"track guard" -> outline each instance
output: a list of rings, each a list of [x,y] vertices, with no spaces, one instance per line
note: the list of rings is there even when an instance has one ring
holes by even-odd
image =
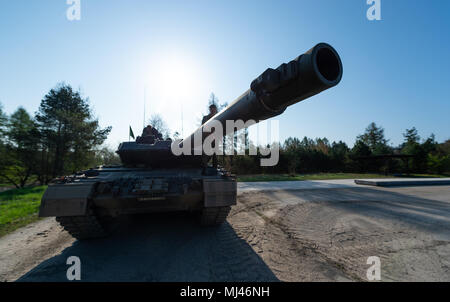
[[[95,182],[91,183],[55,184],[48,187],[43,196],[40,207],[39,213],[39,217],[49,217],[80,216],[87,215],[88,201],[92,195],[95,186]]]

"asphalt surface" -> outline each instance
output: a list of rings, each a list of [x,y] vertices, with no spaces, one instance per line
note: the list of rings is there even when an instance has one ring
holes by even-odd
[[[360,187],[356,184],[353,179],[341,179],[339,180],[322,180],[300,181],[288,181],[266,182],[238,182],[238,192],[243,193],[243,192],[262,191],[268,191],[291,190],[300,190],[323,189],[334,189],[341,188]]]

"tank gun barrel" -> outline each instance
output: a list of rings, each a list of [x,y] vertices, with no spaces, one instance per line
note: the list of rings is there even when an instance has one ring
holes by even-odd
[[[251,120],[258,122],[282,114],[288,106],[292,105],[337,85],[340,81],[342,77],[343,71],[342,63],[336,50],[328,44],[324,43],[320,43],[288,63],[284,63],[275,69],[269,68],[265,71],[252,82],[249,89],[224,109],[206,122],[190,135],[182,141],[190,140],[194,142],[194,135],[202,135],[203,128],[214,121],[218,121],[222,124],[224,131],[224,135],[228,135],[225,125],[227,120],[242,120],[245,122]],[[234,128],[233,132],[239,130]],[[190,145],[195,148],[199,146]]]

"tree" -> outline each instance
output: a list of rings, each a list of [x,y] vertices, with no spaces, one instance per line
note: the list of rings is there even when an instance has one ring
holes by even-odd
[[[427,157],[427,165],[431,172],[441,174],[445,172],[449,172],[450,170],[450,155],[440,156],[438,154],[434,154],[430,153]]]
[[[219,100],[214,93],[211,93],[208,101],[208,107],[212,105],[215,105],[218,110],[220,106],[219,101]]]
[[[449,155],[450,157],[450,139],[448,140],[447,140],[443,143],[439,144],[436,146],[437,152],[440,156],[444,156]]]
[[[413,155],[411,167],[413,171],[418,172],[426,172],[429,166],[435,168],[439,170],[441,166],[437,163],[439,158],[434,156],[428,156],[435,151],[436,151],[437,145],[433,134],[422,143],[420,143],[420,137],[415,127],[411,128],[412,129],[407,129],[403,135],[405,140],[401,146],[401,150],[402,154]]]
[[[98,166],[102,165],[109,166],[116,165],[120,165],[121,163],[120,159],[116,152],[112,150],[106,146],[103,147],[95,151],[95,160],[94,165]]]
[[[19,107],[10,117],[7,126],[6,134],[8,138],[8,143],[5,151],[6,155],[2,165],[7,172],[2,173],[2,177],[17,187],[24,187],[32,174],[36,173],[38,164],[38,153],[39,139],[40,135],[35,122],[25,109],[23,107]]]
[[[288,171],[291,174],[295,174],[300,164],[300,152],[301,144],[299,139],[290,137],[286,139],[283,145],[283,152],[286,156],[287,158],[286,163]]]
[[[0,162],[0,181],[14,185],[17,189],[23,187],[22,183],[28,179],[27,172],[21,164],[13,150],[10,145],[1,145],[0,148],[1,153]]]
[[[92,112],[89,106],[89,100],[82,98],[79,92],[75,92],[70,85],[61,83],[54,88],[44,97],[36,114],[36,119],[38,123],[42,138],[41,144],[43,154],[41,167],[47,176],[55,177],[67,173],[71,173],[84,168],[88,165],[94,148],[104,142],[111,130],[111,127],[101,128],[98,123],[98,120],[92,116]],[[45,182],[48,182],[48,177],[45,177]]]
[[[5,145],[6,140],[5,139],[5,129],[7,120],[7,116],[6,115],[3,111],[3,107],[1,103],[0,104],[0,154],[3,156],[0,156],[0,175],[5,173],[5,158],[7,153],[7,149]],[[0,180],[5,178],[0,176]]]
[[[372,153],[376,155],[378,154],[382,154],[385,152],[389,152],[389,149],[387,145],[388,142],[385,138],[384,134],[384,130],[382,127],[378,127],[373,121],[366,129],[364,134],[358,136],[356,141],[360,141],[367,145]]]
[[[405,137],[405,142],[406,144],[410,144],[419,143],[420,141],[420,137],[416,128],[414,127],[410,129],[406,129],[405,133],[403,133],[404,139]]]
[[[36,146],[39,141],[39,134],[36,122],[33,119],[29,114],[23,107],[20,107],[10,116],[8,126],[7,135],[10,141],[19,149],[24,149],[28,151],[36,148]]]
[[[329,142],[327,138],[316,138],[315,145],[315,150],[321,152],[325,154],[328,154],[331,147]]]
[[[4,112],[3,111],[3,107],[1,103],[0,104],[0,144],[3,143],[4,143],[4,139],[5,129],[7,122],[8,118]]]
[[[354,145],[350,153],[353,161],[354,167],[351,167],[359,172],[363,172],[367,171],[370,167],[370,166],[365,159],[362,158],[372,155],[370,148],[364,141],[357,138],[357,140]]]
[[[160,114],[153,114],[149,120],[149,125],[150,125],[161,133],[164,139],[166,139],[170,138],[170,130],[168,126]]]
[[[341,172],[344,172],[348,158],[348,154],[350,150],[345,142],[340,141],[338,142],[333,142],[330,150],[330,154],[332,167],[333,170]]]

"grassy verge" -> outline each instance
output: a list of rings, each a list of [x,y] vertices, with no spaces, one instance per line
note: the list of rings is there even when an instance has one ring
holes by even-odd
[[[450,177],[450,174],[403,174],[399,175],[395,175],[399,177],[414,178],[446,178]]]
[[[450,174],[441,174],[443,175],[435,174],[406,174],[390,175],[367,173],[315,173],[313,174],[290,175],[288,174],[268,174],[246,175],[242,175],[237,177],[238,182],[254,182],[277,181],[291,181],[314,180],[325,180],[336,179],[377,178],[394,178],[398,177],[415,178],[439,178],[450,177]]]
[[[0,237],[32,222],[38,220],[38,216],[37,215],[41,198],[47,186],[38,186],[40,187],[35,187],[19,189],[14,189],[3,192],[0,193]]]
[[[239,182],[249,182],[272,181],[291,181],[314,180],[342,179],[367,178],[386,178],[386,176],[382,174],[376,174],[354,173],[316,173],[314,174],[291,175],[285,174],[272,174],[250,175],[242,175],[237,178]]]

